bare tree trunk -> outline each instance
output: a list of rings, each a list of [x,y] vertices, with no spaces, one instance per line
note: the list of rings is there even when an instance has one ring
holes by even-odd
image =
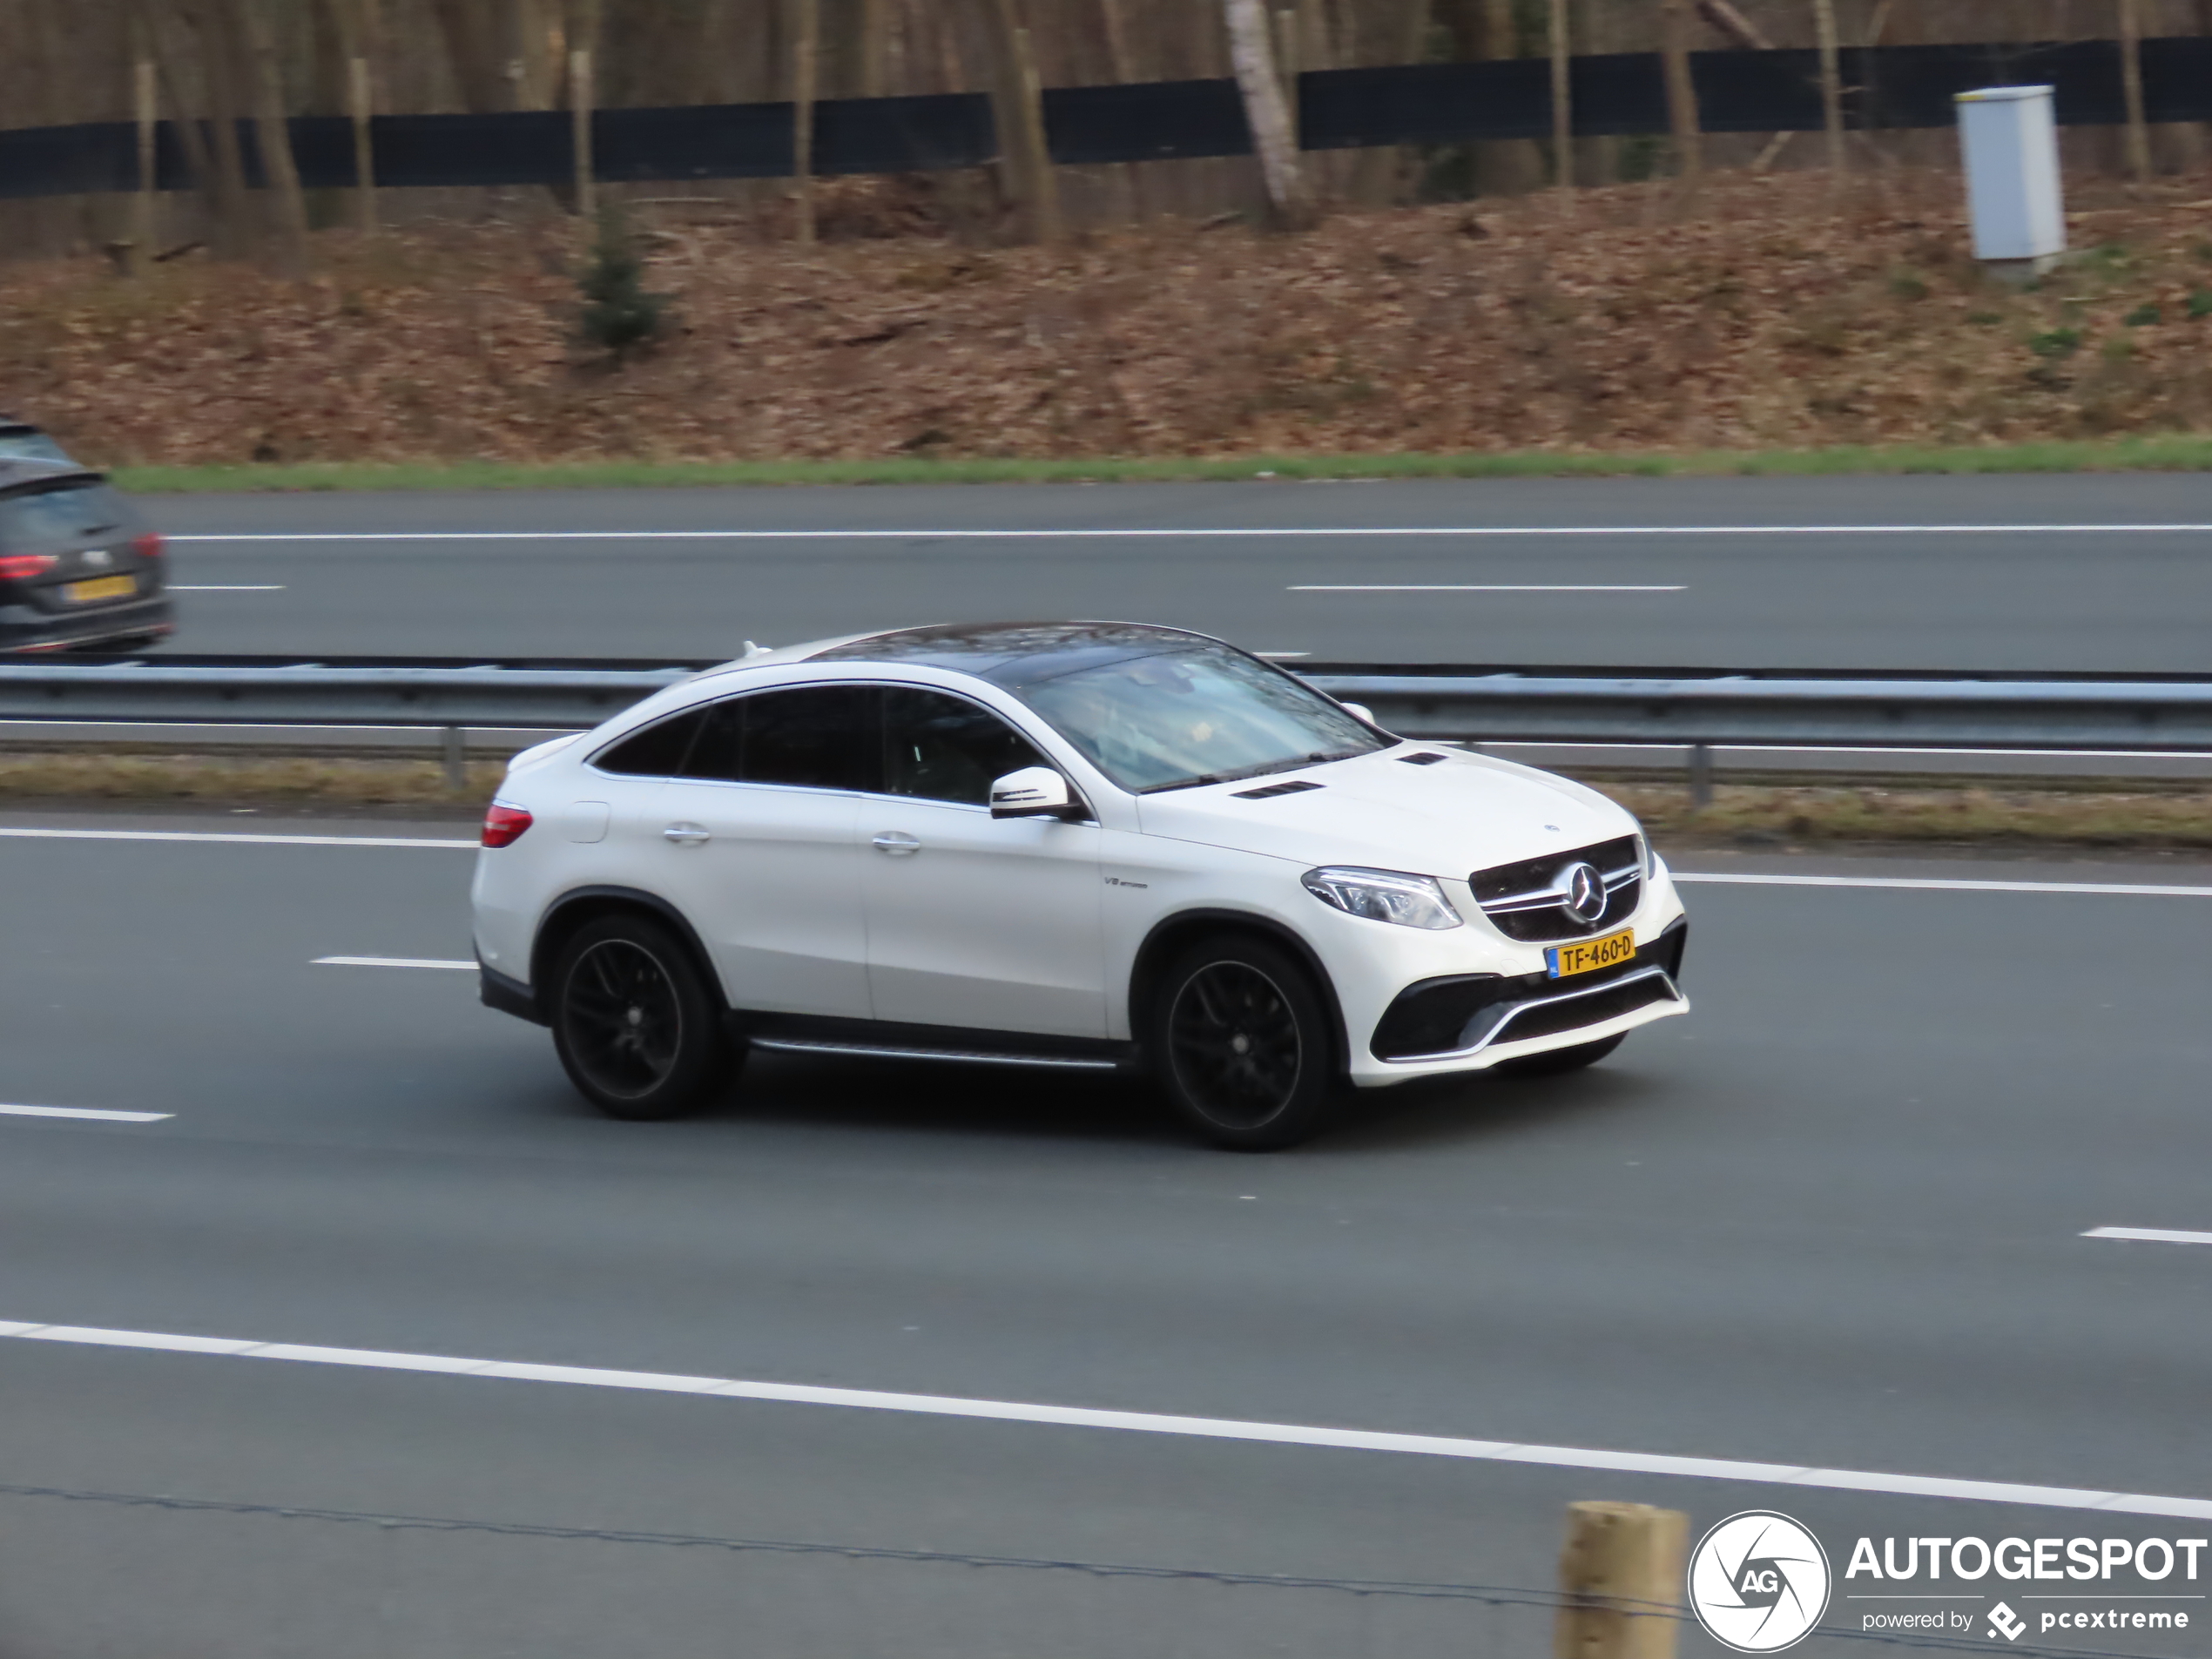
[[[1537,139],[1501,139],[1479,142],[1472,147],[1476,192],[1486,195],[1519,195],[1541,187],[1545,181],[1545,170]],[[1521,57],[1523,51],[1514,0],[1482,0],[1473,19],[1475,52],[1478,61],[1498,61]],[[1562,29],[1567,20],[1559,13],[1566,0],[1558,0],[1548,7],[1548,37],[1554,24]]]
[[[1061,239],[1062,226],[1057,185],[1043,123],[1041,86],[1031,50],[1029,32],[1022,24],[1014,0],[988,0],[983,11],[993,37],[995,65],[993,106],[1004,172],[1020,207],[1028,239],[1049,244]]]
[[[1569,22],[1567,0],[1548,0],[1548,23],[1554,184],[1561,192],[1562,211],[1572,212],[1574,179],[1573,115],[1571,96]]]
[[[1847,170],[1848,156],[1843,114],[1838,30],[1833,0],[1813,0],[1819,57],[1819,71],[1831,192],[1839,187]]]
[[[1381,62],[1393,65],[1418,62],[1427,28],[1430,0],[1392,0],[1383,10],[1385,30],[1381,43]],[[1403,146],[1370,147],[1356,152],[1352,194],[1359,201],[1380,204],[1394,200],[1408,154]]]
[[[268,20],[262,13],[260,0],[233,0],[236,31],[251,71],[255,130],[266,185],[271,195],[279,236],[278,266],[283,274],[299,280],[308,273],[310,255],[306,202],[291,141],[280,65]]]
[[[246,191],[238,125],[240,105],[232,28],[220,6],[172,0],[174,13],[194,40],[201,67],[206,128],[206,164],[202,177],[211,227],[210,242],[217,257],[243,259],[259,240],[257,216]]]
[[[2148,182],[2152,173],[2148,126],[2146,121],[2141,55],[2141,19],[2137,0],[2116,0],[2127,122],[2126,144],[2129,172],[2138,184]]]
[[[373,85],[368,57],[355,53],[347,58],[348,111],[352,127],[354,179],[354,198],[357,228],[365,236],[374,236],[379,229],[371,122],[374,111]]]
[[[1309,229],[1315,221],[1314,202],[1299,170],[1295,132],[1275,63],[1264,0],[1223,0],[1231,55],[1254,147],[1259,160],[1274,222],[1280,229]]]
[[[1703,178],[1702,140],[1695,85],[1690,71],[1689,42],[1689,0],[1662,0],[1663,54],[1669,114],[1680,176],[1685,193],[1694,192]]]
[[[792,90],[794,174],[796,202],[795,239],[802,245],[813,245],[816,233],[813,184],[813,157],[819,18],[819,0],[793,0]]]
[[[596,163],[593,150],[593,116],[597,98],[593,51],[588,47],[577,47],[568,53],[575,212],[589,228],[597,219]]]
[[[150,42],[145,38],[144,30],[134,30],[133,96],[136,133],[137,190],[128,264],[132,275],[143,277],[149,268],[157,243],[158,79]]]

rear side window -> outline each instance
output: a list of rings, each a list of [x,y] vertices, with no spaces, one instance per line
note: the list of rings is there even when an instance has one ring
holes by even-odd
[[[44,433],[27,428],[0,431],[0,458],[39,460],[67,463],[71,460],[58,443]]]
[[[691,778],[861,792],[880,790],[880,695],[873,687],[818,686],[757,693],[713,705],[683,775]]]
[[[118,492],[105,485],[86,484],[0,496],[0,549],[10,553],[55,553],[126,539],[139,529],[135,513]]]
[[[983,806],[988,804],[990,785],[999,778],[1022,768],[1050,765],[1024,737],[993,711],[945,692],[912,688],[889,688],[885,694],[885,793]]]
[[[693,709],[660,721],[622,739],[593,758],[591,764],[602,772],[623,775],[671,777],[681,774],[696,735],[704,723],[705,710]]]

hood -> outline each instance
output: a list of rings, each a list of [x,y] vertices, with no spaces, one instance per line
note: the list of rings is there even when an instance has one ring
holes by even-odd
[[[1462,880],[1477,869],[1559,853],[1636,831],[1636,822],[1629,812],[1584,785],[1516,764],[1435,745],[1408,744],[1375,755],[1238,781],[1138,797],[1140,819],[1144,833],[1257,853],[1309,865],[1358,865]],[[1240,792],[1297,781],[1319,786],[1264,799],[1238,799]],[[1400,757],[1430,753],[1445,757],[1433,765],[1413,765]]]

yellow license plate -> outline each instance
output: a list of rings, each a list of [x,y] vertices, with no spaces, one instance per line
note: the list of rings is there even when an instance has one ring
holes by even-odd
[[[136,594],[138,583],[135,577],[126,575],[103,577],[69,583],[64,588],[65,596],[71,603],[85,603],[128,597]]]
[[[1548,948],[1546,957],[1550,977],[1561,978],[1615,966],[1630,960],[1636,954],[1633,929],[1624,930],[1585,942]]]

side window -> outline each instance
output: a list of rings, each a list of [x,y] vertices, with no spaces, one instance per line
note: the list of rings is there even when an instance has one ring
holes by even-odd
[[[623,775],[667,777],[679,775],[703,720],[703,711],[693,709],[666,718],[619,740],[590,759],[592,765],[603,772]]]
[[[1021,768],[1050,764],[1028,740],[995,713],[964,699],[939,691],[891,687],[885,697],[885,792],[891,794],[981,806],[988,805],[989,786],[997,778]]]
[[[683,775],[687,778],[859,791],[877,789],[880,695],[873,686],[819,686],[758,693],[712,705]]]

